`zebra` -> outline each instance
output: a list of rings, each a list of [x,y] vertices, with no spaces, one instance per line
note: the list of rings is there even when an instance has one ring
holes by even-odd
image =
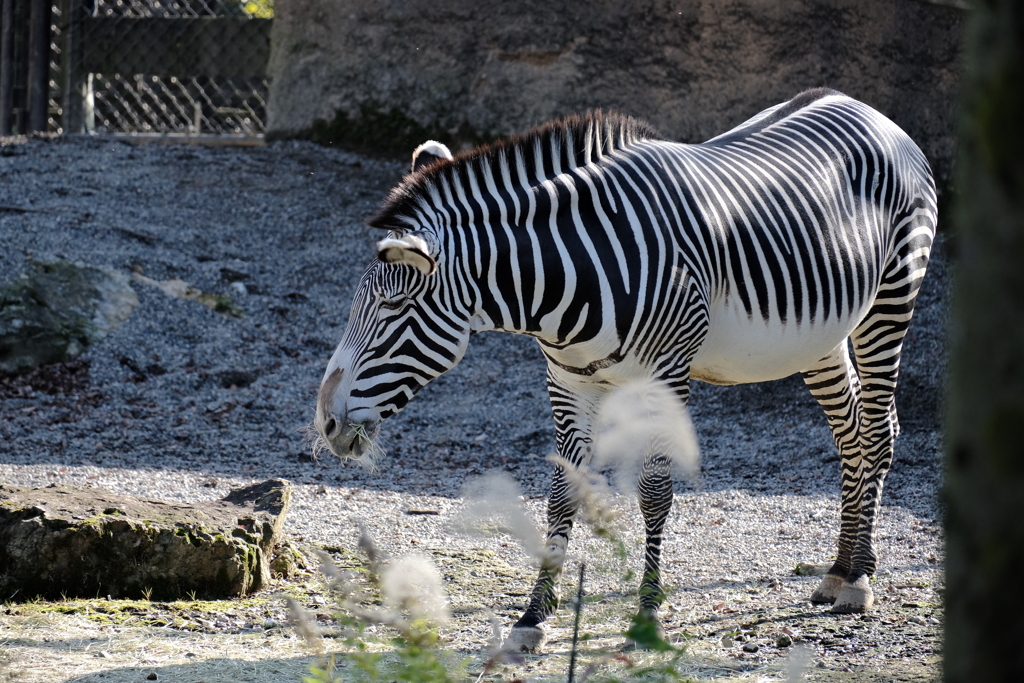
[[[657,380],[686,404],[691,379],[724,385],[774,380],[799,372],[825,414],[841,458],[841,518],[836,559],[810,598],[814,603],[832,603],[834,613],[864,612],[874,604],[869,580],[878,566],[873,533],[899,427],[894,399],[901,350],[928,261],[937,218],[934,182],[926,157],[901,128],[867,105],[829,89],[814,89],[763,111],[738,127],[698,145],[664,141],[649,125],[627,116],[596,111],[546,124],[523,135],[455,156],[435,142],[367,224],[388,231],[357,287],[344,335],[324,373],[313,422],[324,444],[341,457],[363,457],[372,451],[382,421],[401,410],[419,389],[460,362],[473,333],[497,330],[533,336],[544,355],[560,465],[555,466],[548,503],[547,553],[524,613],[510,631],[505,646],[535,652],[544,643],[543,621],[557,609],[559,581],[577,505],[565,467],[587,464],[592,454],[596,408],[611,389],[638,378]],[[637,619],[655,622],[664,594],[660,565],[661,539],[674,494],[671,473],[664,453],[646,453],[638,483],[639,505],[646,527],[646,547]]]

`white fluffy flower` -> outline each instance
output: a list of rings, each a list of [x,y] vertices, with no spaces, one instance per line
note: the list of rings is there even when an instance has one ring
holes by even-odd
[[[686,408],[671,390],[661,382],[645,381],[629,384],[615,390],[601,404],[595,431],[595,454],[591,466],[596,469],[611,466],[615,468],[617,486],[624,491],[634,487],[644,460],[652,451],[665,456],[677,470],[688,476],[698,471],[699,449],[695,431]]]
[[[507,533],[517,540],[529,555],[542,562],[546,556],[545,544],[538,531],[535,523],[525,506],[519,487],[511,475],[506,472],[495,471],[467,480],[461,492],[465,502],[458,521],[459,530],[465,533],[482,532]]]
[[[429,559],[419,554],[411,554],[391,562],[382,572],[381,581],[386,605],[393,610],[407,611],[412,619],[422,619],[436,626],[442,626],[449,617],[446,596],[439,571]]]

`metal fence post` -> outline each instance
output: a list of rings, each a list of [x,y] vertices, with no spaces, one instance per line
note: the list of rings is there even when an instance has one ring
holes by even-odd
[[[0,135],[7,136],[12,134],[13,95],[14,79],[14,0],[2,0],[2,8],[0,8]]]
[[[81,70],[81,23],[83,15],[82,0],[61,0],[61,12],[65,23],[63,37],[62,69],[63,73],[62,94],[62,128],[64,133],[80,133],[84,130],[83,109],[83,80]]]
[[[47,123],[49,84],[51,5],[49,0],[31,0],[29,27],[28,54],[28,101],[29,111],[27,132],[46,132],[48,128]]]

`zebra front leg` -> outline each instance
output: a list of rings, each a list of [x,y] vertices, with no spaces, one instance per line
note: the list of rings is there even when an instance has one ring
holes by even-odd
[[[559,584],[574,518],[579,506],[578,488],[571,473],[565,470],[589,463],[592,453],[592,430],[596,407],[604,394],[592,387],[568,388],[574,381],[560,370],[549,367],[548,387],[556,429],[556,446],[560,461],[556,464],[549,496],[545,550],[538,576],[527,609],[513,627],[503,647],[512,651],[537,652],[544,642],[543,621],[557,609],[559,598]]]
[[[545,635],[541,624],[556,611],[559,601],[559,586],[574,518],[579,504],[575,489],[567,479],[564,465],[558,464],[554,473],[548,505],[548,527],[545,546],[538,577],[533,588],[530,601],[524,613],[513,627],[503,646],[505,650],[537,653],[544,643]]]
[[[639,592],[639,610],[634,622],[641,627],[653,623],[659,638],[664,636],[658,619],[657,612],[665,597],[660,564],[663,530],[673,502],[673,487],[669,460],[664,455],[652,454],[646,458],[638,483],[639,506],[645,522],[646,540],[644,569]]]

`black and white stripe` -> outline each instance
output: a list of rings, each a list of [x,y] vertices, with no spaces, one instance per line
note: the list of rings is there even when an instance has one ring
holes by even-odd
[[[595,113],[556,122],[509,141],[446,160],[438,153],[397,187],[369,225],[390,231],[359,287],[343,340],[328,367],[318,403],[317,425],[326,443],[340,455],[361,454],[382,420],[401,409],[418,389],[458,362],[473,331],[500,330],[536,336],[549,363],[548,381],[560,457],[576,466],[589,460],[597,405],[611,388],[637,378],[660,380],[686,402],[691,378],[724,384],[771,380],[800,371],[825,412],[842,456],[842,518],[838,560],[812,597],[842,612],[869,609],[872,598],[867,579],[877,566],[872,537],[883,483],[898,426],[893,400],[901,348],[928,259],[936,221],[935,192],[929,166],[917,146],[881,113],[833,91],[815,89],[770,109],[724,135],[697,146],[667,142],[633,118]],[[542,569],[530,605],[512,635],[526,649],[540,645],[540,624],[557,606],[556,586],[576,506],[567,477],[559,468],[551,489],[548,537],[553,559]],[[640,613],[652,618],[661,599],[660,539],[673,494],[667,461],[651,452],[639,478],[640,502],[649,533]]]

